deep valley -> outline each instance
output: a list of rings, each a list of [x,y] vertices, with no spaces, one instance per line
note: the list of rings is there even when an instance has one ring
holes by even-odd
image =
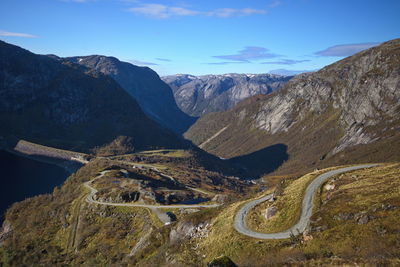
[[[400,38],[380,43],[352,44],[350,54],[316,71],[306,71],[292,77],[267,73],[243,74],[236,73],[201,75],[178,74],[161,76],[149,67],[138,66],[134,63],[162,68],[174,64],[173,60],[154,57],[154,62],[131,60],[125,61],[106,55],[72,56],[34,53],[11,43],[0,41],[0,175],[1,189],[0,266],[206,266],[210,267],[261,266],[400,266],[400,105]],[[261,47],[246,46],[236,54],[212,56],[213,60],[225,60],[220,62],[200,63],[206,67],[257,64],[263,66],[305,64],[319,56],[343,54],[341,45],[294,60]],[[268,13],[250,9],[220,9],[209,12],[152,4],[126,10],[132,13],[150,12],[149,16],[162,20],[186,16],[222,19]],[[59,1],[63,4],[90,5],[102,1]],[[0,31],[0,36],[22,37],[15,33]],[[136,1],[119,1],[128,5],[140,3]]]

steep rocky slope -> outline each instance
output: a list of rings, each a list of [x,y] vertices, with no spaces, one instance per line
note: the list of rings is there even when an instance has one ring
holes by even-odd
[[[296,76],[281,89],[267,96],[256,96],[240,103],[232,110],[226,112],[207,114],[191,127],[185,136],[208,151],[224,158],[229,158],[247,154],[257,156],[258,152],[276,144],[281,144],[287,147],[288,160],[281,166],[281,170],[291,171],[336,163],[399,160],[400,132],[400,38],[359,53],[328,66],[317,72]],[[271,157],[280,156],[272,153]]]
[[[87,151],[96,147],[105,145],[120,137],[113,144],[113,148],[116,152],[120,146],[126,153],[134,148],[142,149],[157,147],[183,147],[186,143],[172,133],[146,117],[135,100],[131,97],[112,79],[96,71],[68,62],[62,62],[56,57],[36,55],[26,50],[0,41],[0,125],[0,136],[15,137],[56,147],[79,151]]]
[[[192,116],[201,116],[211,112],[224,111],[229,109],[242,100],[251,96],[259,94],[268,94],[281,87],[293,77],[291,76],[284,76],[269,74],[236,74],[214,75],[195,76],[191,75],[182,74],[162,77],[162,78],[173,90],[176,101],[181,109],[188,114]]]
[[[126,62],[122,62],[113,57],[95,55],[89,56],[67,58],[64,59],[82,65],[100,72],[111,77],[136,100],[142,109],[148,116],[156,121],[160,124],[172,130],[177,133],[181,134],[187,130],[194,121],[194,119],[184,113],[178,108],[170,88],[161,80],[157,73],[147,67],[139,67]]]

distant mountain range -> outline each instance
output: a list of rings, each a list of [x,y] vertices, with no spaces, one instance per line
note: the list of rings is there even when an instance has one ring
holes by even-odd
[[[251,96],[259,94],[269,94],[282,86],[294,76],[283,76],[271,74],[236,74],[214,75],[195,76],[187,74],[179,74],[175,75],[162,77],[162,80],[168,84],[172,88],[176,102],[183,111],[191,116],[199,117],[211,112],[224,111],[230,109],[239,102]]]
[[[268,95],[260,95],[245,100],[229,111],[208,114],[199,119],[184,136],[207,151],[224,158],[229,158],[249,154],[248,160],[259,166],[263,163],[269,165],[269,160],[278,159],[282,165],[279,170],[286,172],[295,172],[305,168],[314,168],[318,166],[363,162],[375,162],[400,160],[400,75],[400,38],[359,53],[328,66],[317,72],[298,75],[290,81],[282,88]]]
[[[161,147],[183,147],[187,145],[185,141],[146,116],[136,100],[132,97],[116,82],[112,78],[93,68],[89,68],[81,64],[75,64],[73,59],[62,59],[55,56],[37,55],[16,46],[0,41],[0,126],[0,137],[15,137],[56,147],[80,151],[86,151],[112,143],[112,150],[118,153],[119,145],[124,153],[135,149],[145,149]],[[137,68],[137,87],[143,86],[142,91],[150,91],[153,87],[148,86],[152,81],[159,82],[161,91],[166,91],[159,96],[166,101],[173,101],[172,95],[165,84],[159,80],[157,75],[148,69]],[[165,109],[165,116],[173,118],[175,115],[185,119],[188,117],[176,108],[176,114],[167,113],[170,107]],[[102,57],[87,57],[83,62],[91,62]],[[122,64],[127,68],[133,70],[137,67]],[[116,59],[104,59],[105,62],[112,61],[118,63]],[[113,143],[116,137],[118,141]],[[171,99],[166,98],[170,95]]]
[[[181,111],[177,105],[171,90],[160,78],[153,70],[147,67],[141,67],[125,62],[120,62],[117,58],[95,55],[91,56],[72,57],[63,59],[86,67],[95,70],[111,77],[136,100],[144,112],[151,118],[165,127],[179,134],[185,132],[195,120]]]

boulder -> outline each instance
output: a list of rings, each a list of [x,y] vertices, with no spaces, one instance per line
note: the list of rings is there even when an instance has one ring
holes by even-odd
[[[305,230],[303,233],[303,242],[305,242],[309,241],[313,239],[313,236],[311,235],[309,230]]]
[[[202,222],[196,225],[191,222],[179,222],[175,228],[171,230],[170,235],[170,242],[171,244],[175,244],[182,240],[186,239],[199,238],[203,238],[207,236],[208,236],[210,223],[206,222]]]
[[[274,216],[275,215],[277,211],[277,207],[276,206],[273,206],[269,207],[265,210],[264,215],[265,219],[267,219],[267,220]]]
[[[368,215],[364,214],[365,215],[362,215],[357,219],[357,223],[360,224],[364,224],[368,223],[370,218],[369,217]]]
[[[227,201],[228,197],[227,195],[221,194],[216,194],[212,199],[212,201],[220,203],[223,203]]]
[[[177,224],[176,228],[172,229],[169,236],[170,242],[171,244],[175,244],[177,243],[186,237],[190,235],[190,233],[194,231],[195,227],[196,226],[192,223],[188,222],[181,222]]]
[[[334,189],[335,189],[335,184],[326,184],[324,187],[324,188],[326,191],[330,191]]]

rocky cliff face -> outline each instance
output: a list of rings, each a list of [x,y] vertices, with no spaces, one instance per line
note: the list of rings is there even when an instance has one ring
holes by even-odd
[[[147,67],[140,67],[126,62],[122,62],[113,57],[110,57],[94,55],[95,56],[89,56],[66,58],[65,60],[82,65],[88,68],[95,70],[111,77],[136,100],[144,112],[151,118],[165,127],[177,133],[181,134],[187,130],[194,121],[194,119],[184,113],[178,108],[170,88],[161,80],[157,73]]]
[[[335,153],[349,146],[368,143],[380,136],[380,132],[370,132],[366,129],[379,124],[383,119],[388,123],[397,119],[400,105],[400,40],[395,40],[377,48],[368,50],[329,66],[316,73],[306,74],[295,78],[287,87],[261,106],[259,111],[255,118],[255,126],[272,134],[289,130],[295,124],[302,120],[308,112],[319,114],[326,112],[331,108],[338,111],[338,124],[345,131],[337,146],[331,153]]]
[[[186,113],[192,116],[201,116],[210,112],[223,111],[230,109],[239,102],[249,97],[259,94],[268,94],[281,87],[293,77],[291,76],[282,76],[270,74],[235,74],[215,75],[195,76],[182,74],[184,75],[176,75],[161,77],[173,90],[176,101],[181,109]]]
[[[281,90],[264,97],[259,96],[243,102],[230,111],[224,113],[210,114],[201,119],[185,134],[198,145],[208,141],[203,148],[222,157],[229,157],[251,153],[277,143],[282,143],[288,146],[289,159],[286,165],[296,160],[298,164],[316,164],[331,157],[348,152],[352,155],[348,160],[380,160],[397,159],[399,155],[392,150],[399,144],[400,116],[400,38],[354,55],[324,68],[318,72],[300,75],[288,82]],[[224,127],[228,127],[217,136],[212,136]],[[381,149],[385,149],[385,153],[377,153]]]
[[[127,94],[114,80],[96,71],[55,57],[36,55],[28,51],[0,41],[0,125],[0,136],[12,136],[56,147],[80,151],[88,151],[92,148],[110,143],[118,136],[125,136],[131,143],[131,148],[178,147],[184,144],[182,140],[147,117],[134,99]]]

